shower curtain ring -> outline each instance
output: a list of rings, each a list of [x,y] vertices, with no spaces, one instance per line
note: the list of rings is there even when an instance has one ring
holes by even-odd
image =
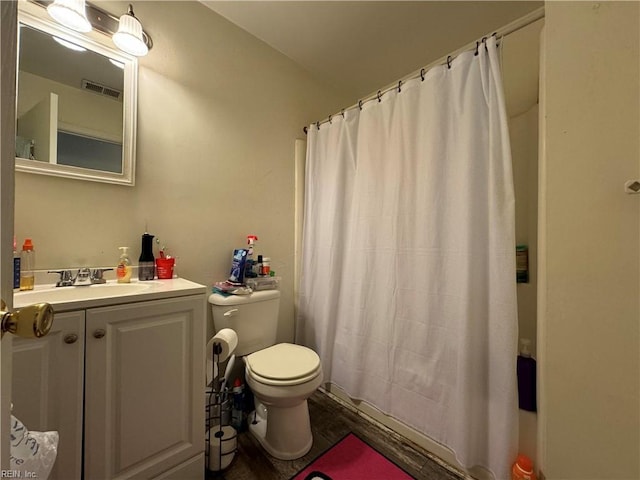
[[[344,107],[341,111],[341,114],[344,119],[345,117],[345,111]]]
[[[316,123],[317,130],[319,131],[320,129],[320,123],[318,120]]]
[[[332,123],[332,115],[329,115],[328,120],[331,125]]]
[[[362,111],[363,103],[363,101],[361,100],[359,100],[358,103],[359,110]]]
[[[452,58],[453,57],[449,56],[447,58],[447,63],[448,69],[451,69]]]
[[[304,126],[303,128],[303,132],[306,134],[304,135],[308,134],[308,130],[307,126]]]
[[[402,80],[400,80],[398,84],[398,93],[401,93]]]
[[[378,90],[377,95],[378,102],[381,102],[381,98],[382,94],[381,95],[381,90]]]
[[[420,73],[421,81],[424,81],[425,79],[425,75],[426,71],[425,68],[421,68]]]
[[[476,47],[474,55],[477,56],[479,52],[479,46],[480,42],[478,40],[476,43]]]

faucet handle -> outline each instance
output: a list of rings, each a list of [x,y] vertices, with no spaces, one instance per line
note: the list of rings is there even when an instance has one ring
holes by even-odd
[[[114,269],[112,268],[97,268],[92,270],[91,275],[91,282],[95,284],[101,284],[106,283],[106,279],[104,279],[103,274],[106,271],[110,271]]]
[[[56,287],[71,286],[74,284],[74,279],[71,270],[52,270],[47,272],[51,274],[59,274],[60,276],[56,284]]]
[[[73,284],[76,285],[89,285],[92,283],[90,278],[91,274],[91,270],[86,267],[84,267],[79,269],[74,282]]]

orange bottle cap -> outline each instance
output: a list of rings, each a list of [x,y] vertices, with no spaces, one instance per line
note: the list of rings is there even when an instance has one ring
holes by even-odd
[[[519,454],[517,458],[516,463],[523,471],[527,473],[531,473],[533,470],[533,463],[531,459],[527,456],[522,454]]]
[[[23,245],[23,250],[32,250],[34,249],[32,241],[30,238],[26,238]]]

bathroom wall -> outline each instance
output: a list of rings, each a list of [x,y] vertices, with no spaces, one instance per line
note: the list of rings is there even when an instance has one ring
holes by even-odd
[[[135,261],[140,251],[140,236],[145,230],[157,236],[177,260],[177,274],[207,286],[228,276],[232,249],[245,245],[247,234],[258,234],[257,252],[271,256],[273,269],[282,277],[282,289],[280,341],[293,339],[294,166],[294,139],[305,137],[301,127],[340,109],[352,100],[318,82],[293,62],[197,2],[134,2],[134,10],[155,43],[148,56],[140,59],[136,187],[117,186],[22,173],[16,173],[16,209],[15,232],[20,244],[25,236],[34,238],[37,269],[77,266],[111,266],[117,264],[119,246],[129,245]],[[118,15],[126,11],[128,2],[98,2],[99,7]]]
[[[538,177],[538,107],[536,103],[526,112],[511,118],[509,123],[514,179],[516,223],[516,244],[528,246],[529,268],[529,282],[517,284],[519,338],[531,339],[531,351],[535,359],[537,323],[537,203]],[[537,449],[537,413],[519,410],[519,451],[535,460]]]
[[[550,2],[546,6],[541,115],[546,120],[541,124],[540,215],[539,253],[538,360],[541,382],[539,420],[540,465],[547,479],[640,479],[640,312],[638,297],[640,289],[640,197],[623,192],[625,182],[640,176],[640,112],[640,4],[636,2]]]

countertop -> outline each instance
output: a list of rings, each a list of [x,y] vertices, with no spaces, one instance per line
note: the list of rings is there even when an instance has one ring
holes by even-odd
[[[115,305],[191,295],[201,295],[204,301],[209,290],[206,286],[181,278],[175,278],[166,280],[140,281],[132,279],[130,284],[119,284],[113,279],[104,284],[100,284],[83,286],[55,287],[55,284],[37,285],[34,290],[14,293],[13,303],[15,308],[23,307],[31,304],[45,302],[51,304],[55,312],[71,311],[104,306]]]

